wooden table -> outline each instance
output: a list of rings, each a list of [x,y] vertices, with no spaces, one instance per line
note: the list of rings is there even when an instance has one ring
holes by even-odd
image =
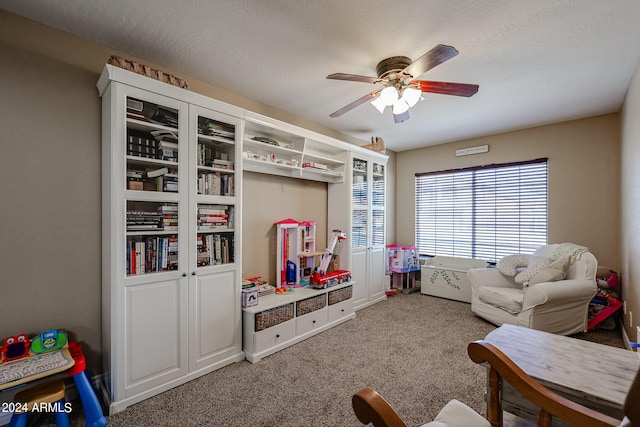
[[[627,350],[512,325],[505,324],[491,332],[484,339],[501,350],[528,374],[553,391],[573,401],[619,419],[623,417],[622,407],[632,381],[640,366],[640,360],[635,352]],[[505,382],[503,382],[502,402],[504,411],[510,412],[527,419],[536,419],[538,409],[523,398]],[[568,424],[554,418],[554,425],[563,426]]]

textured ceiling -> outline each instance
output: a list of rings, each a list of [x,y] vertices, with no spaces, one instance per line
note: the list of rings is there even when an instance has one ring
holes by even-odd
[[[395,2],[372,0],[134,0],[2,0],[1,8],[202,80],[366,141],[373,135],[382,137],[387,147],[396,151],[618,111],[640,55],[640,0],[479,0],[404,0]],[[422,75],[423,79],[480,84],[479,92],[471,98],[428,94],[410,112],[411,120],[395,125],[390,110],[382,114],[366,103],[336,119],[328,115],[378,87],[367,83],[326,80],[326,75],[338,72],[374,76],[376,64],[386,57],[403,55],[416,59],[439,43],[454,46],[461,54]]]

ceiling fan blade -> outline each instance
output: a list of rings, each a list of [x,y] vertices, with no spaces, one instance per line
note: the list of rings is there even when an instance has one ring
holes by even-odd
[[[347,112],[368,101],[373,99],[380,93],[381,89],[379,89],[368,94],[362,97],[340,109],[331,114],[330,113],[330,117],[335,118],[340,116]]]
[[[382,80],[376,77],[371,77],[352,74],[344,73],[335,73],[327,76],[326,78],[329,79],[341,80],[361,82],[370,83],[376,83]]]
[[[442,82],[422,80],[414,80],[409,84],[413,85],[417,83],[422,92],[435,93],[449,95],[468,97],[472,96],[477,93],[480,85],[474,84],[455,83],[447,82]]]
[[[458,51],[454,48],[450,46],[439,44],[409,65],[402,72],[403,74],[407,74],[414,78],[418,77],[438,65],[458,55]]]

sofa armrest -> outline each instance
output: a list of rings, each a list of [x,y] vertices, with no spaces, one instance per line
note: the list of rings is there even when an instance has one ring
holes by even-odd
[[[477,290],[478,288],[486,286],[497,287],[521,288],[521,285],[515,283],[512,279],[514,279],[503,275],[497,268],[473,268],[468,270],[467,274],[467,278],[473,289]]]
[[[597,291],[597,285],[594,281],[582,279],[568,279],[554,282],[545,282],[536,284],[528,287],[525,292],[522,307],[523,311],[542,304],[563,304],[570,301],[591,300]]]

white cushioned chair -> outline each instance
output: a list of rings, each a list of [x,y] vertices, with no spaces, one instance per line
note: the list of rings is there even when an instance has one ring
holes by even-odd
[[[588,323],[588,311],[589,303],[597,291],[595,279],[597,260],[587,249],[573,254],[566,270],[564,280],[545,281],[527,286],[516,282],[515,277],[502,274],[499,268],[470,269],[467,274],[471,287],[471,309],[473,313],[497,325],[510,324],[562,335],[569,335],[585,331]],[[576,247],[576,245],[567,243],[563,244],[551,244],[540,247],[533,255],[543,258],[551,258],[557,255],[562,249]]]

